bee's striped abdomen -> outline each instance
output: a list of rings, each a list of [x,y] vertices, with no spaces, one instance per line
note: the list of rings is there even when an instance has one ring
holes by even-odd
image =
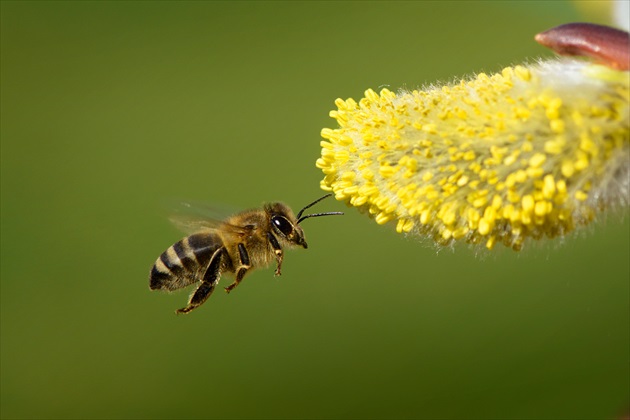
[[[200,281],[213,253],[222,245],[221,237],[213,233],[198,233],[185,238],[179,241],[162,253],[153,266],[150,275],[150,288],[154,290],[158,289],[169,290],[175,290]]]

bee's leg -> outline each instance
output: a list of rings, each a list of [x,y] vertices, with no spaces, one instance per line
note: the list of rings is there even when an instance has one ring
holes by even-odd
[[[248,253],[245,247],[242,243],[239,243],[238,246],[240,262],[241,264],[236,271],[236,277],[234,282],[225,288],[226,293],[230,292],[241,282],[245,275],[247,271],[251,268],[251,264]]]
[[[176,313],[188,313],[202,304],[207,300],[212,293],[221,275],[221,262],[226,248],[221,247],[213,254],[204,275],[201,283],[190,297],[188,305],[184,308],[177,310]]]
[[[230,293],[242,280],[248,270],[248,268],[244,267],[240,267],[237,272],[235,281],[231,284],[225,288],[226,293]]]
[[[277,267],[275,271],[275,276],[280,276],[281,274],[281,267],[283,259],[283,251],[280,245],[275,237],[272,233],[267,233],[268,239],[274,250],[276,257],[277,263]]]

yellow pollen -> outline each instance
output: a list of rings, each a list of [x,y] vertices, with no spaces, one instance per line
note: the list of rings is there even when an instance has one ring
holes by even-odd
[[[582,62],[549,61],[538,65],[509,67],[496,74],[480,74],[471,79],[435,88],[395,93],[387,89],[377,92],[369,88],[360,100],[337,99],[331,117],[337,120],[338,128],[321,129],[321,155],[314,164],[325,174],[320,187],[334,193],[336,198],[361,209],[379,224],[395,222],[396,232],[428,235],[442,246],[460,240],[493,249],[499,243],[518,251],[530,240],[561,236],[590,221],[618,195],[617,185],[625,185],[619,174],[626,174],[630,147],[628,113],[629,82],[616,71]]]

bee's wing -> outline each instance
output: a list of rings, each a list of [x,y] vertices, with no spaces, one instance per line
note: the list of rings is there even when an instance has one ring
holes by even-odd
[[[191,234],[199,232],[220,229],[233,231],[234,233],[243,234],[247,232],[247,228],[228,224],[223,221],[230,213],[226,210],[215,207],[202,203],[187,201],[180,201],[168,217],[171,222],[180,230],[187,234]]]
[[[221,222],[217,220],[209,219],[196,218],[191,216],[184,216],[179,214],[176,214],[169,216],[169,219],[177,229],[189,235],[195,233],[203,231],[214,230],[219,226]]]

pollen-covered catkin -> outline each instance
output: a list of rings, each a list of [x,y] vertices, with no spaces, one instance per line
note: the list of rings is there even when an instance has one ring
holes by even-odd
[[[379,225],[394,221],[397,231],[428,236],[443,246],[457,240],[482,244],[491,250],[498,242],[519,251],[528,238],[558,237],[592,221],[596,214],[611,205],[628,205],[630,165],[629,117],[629,73],[570,59],[558,59],[529,66],[510,67],[495,75],[481,74],[453,85],[433,86],[425,90],[403,91],[397,94],[384,88],[379,94],[369,89],[360,101],[336,99],[337,110],[330,112],[340,127],[322,130],[322,153],[316,164],[325,174],[320,187],[334,193],[337,199],[366,211]]]

